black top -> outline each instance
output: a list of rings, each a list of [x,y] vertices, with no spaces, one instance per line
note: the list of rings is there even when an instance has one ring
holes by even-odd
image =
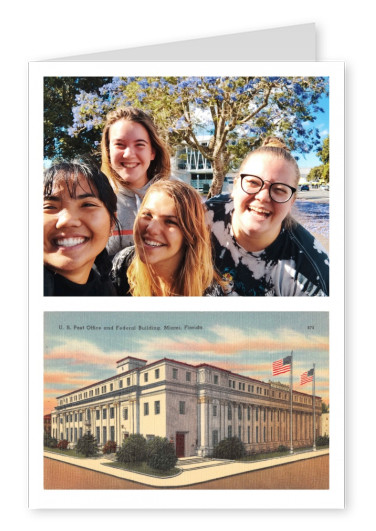
[[[93,268],[91,271],[88,280],[86,284],[79,284],[72,282],[59,274],[52,271],[45,266],[44,267],[44,296],[115,296],[116,292],[115,288],[109,278],[102,278]]]
[[[222,195],[209,199],[206,203],[211,230],[215,256],[215,264],[217,269],[230,286],[228,295],[253,296],[329,296],[329,257],[319,242],[303,227],[295,222],[292,227],[283,226],[279,235],[273,243],[265,249],[258,252],[249,252],[239,245],[232,232],[232,217],[234,209],[233,201],[229,195]]]

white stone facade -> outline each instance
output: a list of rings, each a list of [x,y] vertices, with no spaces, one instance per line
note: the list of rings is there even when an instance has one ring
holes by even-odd
[[[211,455],[214,446],[224,438],[236,436],[242,440],[248,452],[271,450],[281,445],[290,447],[290,392],[286,386],[265,382],[236,374],[207,364],[192,365],[169,359],[163,359],[149,364],[144,360],[128,357],[117,362],[117,372],[115,376],[57,398],[58,404],[52,413],[51,426],[51,435],[59,440],[67,439],[73,446],[81,436],[90,431],[101,445],[112,439],[119,445],[129,434],[140,433],[147,438],[162,436],[174,442],[178,457],[199,455],[206,456]],[[293,391],[293,447],[307,446],[313,443],[313,408],[311,395]],[[316,396],[316,436],[321,435],[321,398]]]

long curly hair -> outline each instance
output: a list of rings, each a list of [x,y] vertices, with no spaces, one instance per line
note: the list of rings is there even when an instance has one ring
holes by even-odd
[[[128,270],[127,275],[131,295],[136,296],[170,295],[187,296],[202,296],[207,288],[214,282],[222,283],[213,266],[212,250],[210,232],[206,221],[205,208],[199,194],[192,186],[180,181],[163,180],[155,183],[147,191],[134,224],[135,256]],[[140,234],[139,221],[143,206],[154,192],[161,192],[172,198],[174,202],[178,224],[183,235],[184,254],[178,272],[169,285],[162,285],[155,273],[151,264],[142,262],[140,258],[139,249],[143,244]]]

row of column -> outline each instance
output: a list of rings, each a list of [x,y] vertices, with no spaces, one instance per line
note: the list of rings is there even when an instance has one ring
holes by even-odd
[[[213,446],[213,431],[218,431],[218,442],[229,436],[229,425],[233,436],[239,437],[245,443],[255,443],[274,442],[287,443],[290,439],[290,411],[285,409],[238,403],[225,400],[214,400],[204,396],[199,398],[198,405],[198,447],[209,448]],[[313,440],[313,414],[307,412],[293,411],[293,440]],[[229,419],[228,410],[231,406],[231,419]],[[239,406],[242,411],[239,416]],[[316,427],[316,436],[318,432]]]

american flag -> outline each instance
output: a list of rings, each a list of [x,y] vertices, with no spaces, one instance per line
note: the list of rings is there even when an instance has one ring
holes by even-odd
[[[272,375],[274,376],[285,373],[290,372],[291,368],[291,360],[292,358],[290,354],[289,356],[273,362],[272,365]]]
[[[300,381],[300,385],[303,385],[313,380],[314,370],[313,368],[308,371],[304,372],[301,376]]]

